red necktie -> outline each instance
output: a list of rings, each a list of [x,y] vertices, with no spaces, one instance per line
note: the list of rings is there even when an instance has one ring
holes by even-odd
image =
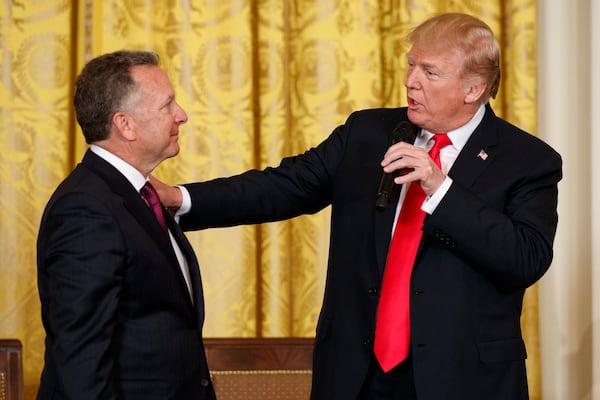
[[[410,278],[415,258],[422,235],[422,226],[425,215],[421,208],[426,196],[418,182],[412,182],[405,197],[396,225],[389,251],[381,291],[377,316],[374,350],[376,357],[384,372],[388,371],[404,360],[407,356],[410,340]],[[432,159],[440,166],[439,150],[452,143],[446,134],[437,134],[432,138],[435,142],[429,153]]]
[[[168,230],[166,221],[158,195],[155,189],[148,180],[140,190],[140,192],[154,213],[161,227],[166,234],[168,234]]]

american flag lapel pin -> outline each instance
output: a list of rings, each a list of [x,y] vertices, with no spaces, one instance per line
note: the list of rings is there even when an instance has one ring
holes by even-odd
[[[477,156],[479,158],[484,161],[487,159],[488,155],[483,149],[481,149]]]

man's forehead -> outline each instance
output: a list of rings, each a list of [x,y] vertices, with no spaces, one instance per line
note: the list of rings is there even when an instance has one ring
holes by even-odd
[[[430,47],[412,47],[407,53],[407,59],[412,60],[418,59],[422,63],[435,63],[443,60],[447,60],[454,59],[458,56],[462,56],[460,50],[456,48],[452,48],[436,46]]]

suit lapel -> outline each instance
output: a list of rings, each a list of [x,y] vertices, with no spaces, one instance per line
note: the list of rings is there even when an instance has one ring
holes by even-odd
[[[193,307],[186,284],[170,240],[165,234],[152,211],[132,185],[115,167],[88,149],[81,163],[86,167],[102,177],[108,184],[114,193],[121,196],[125,207],[130,213],[146,231],[169,262],[170,266],[175,267],[181,282],[181,288],[189,305]],[[191,269],[198,269],[198,265],[191,246],[177,225],[169,214],[165,212],[171,231],[180,245]],[[200,283],[194,283],[192,278],[194,296],[198,297],[197,293],[202,293]],[[195,298],[195,303],[203,306],[203,300]],[[181,232],[183,239],[177,237],[176,231]],[[197,285],[201,292],[195,289]]]
[[[461,151],[448,174],[452,179],[464,186],[471,186],[474,182],[483,172],[487,168],[495,161],[495,148],[498,142],[498,130],[494,123],[495,119],[495,115],[488,105],[483,120],[475,130]]]
[[[106,181],[113,192],[123,198],[124,205],[133,216],[146,230],[155,242],[158,247],[169,257],[175,258],[170,242],[160,227],[152,211],[146,204],[140,195],[126,178],[115,168],[109,163],[88,149],[81,163],[99,175]]]

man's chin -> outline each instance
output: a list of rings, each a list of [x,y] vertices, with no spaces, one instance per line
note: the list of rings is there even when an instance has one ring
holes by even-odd
[[[166,158],[170,158],[174,157],[178,155],[180,151],[180,147],[177,144],[170,147],[170,150],[166,156]]]
[[[407,116],[410,122],[418,126],[420,126],[422,122],[422,119],[420,114],[418,111],[412,110],[409,108],[407,111]]]

